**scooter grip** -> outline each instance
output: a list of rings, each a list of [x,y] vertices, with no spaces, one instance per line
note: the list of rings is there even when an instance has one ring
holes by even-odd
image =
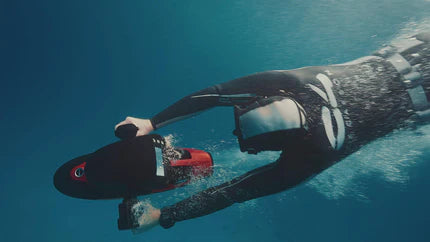
[[[115,131],[115,136],[123,140],[132,138],[136,136],[138,129],[134,124],[126,124],[118,127]]]

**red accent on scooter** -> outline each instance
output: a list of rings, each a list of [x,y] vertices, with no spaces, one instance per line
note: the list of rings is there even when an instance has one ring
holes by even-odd
[[[88,182],[85,173],[85,168],[86,162],[84,162],[76,166],[70,171],[70,175],[73,180],[84,182]]]
[[[180,148],[190,153],[191,158],[187,159],[171,160],[169,164],[173,167],[178,166],[183,166],[192,167],[192,175],[195,177],[206,177],[212,175],[213,171],[213,161],[211,155],[207,152],[195,149],[187,148]],[[156,189],[152,190],[152,193],[164,192],[165,191],[181,187],[186,185],[192,181],[187,179],[186,181],[176,184],[171,184],[164,188],[160,189]]]
[[[171,166],[191,166],[192,168],[193,176],[200,177],[204,177],[212,175],[213,171],[212,167],[213,165],[213,161],[211,155],[207,152],[195,149],[187,148],[182,148],[182,149],[187,151],[190,153],[191,157],[190,159],[186,159],[174,160],[170,161]]]

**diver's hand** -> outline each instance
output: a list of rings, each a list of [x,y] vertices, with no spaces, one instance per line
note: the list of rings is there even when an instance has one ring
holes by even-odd
[[[127,117],[125,120],[119,123],[115,126],[115,130],[120,126],[127,124],[131,124],[135,125],[138,129],[136,136],[140,136],[148,134],[154,130],[154,128],[152,125],[151,121],[148,119],[142,119],[131,117]]]
[[[139,227],[135,229],[131,229],[134,234],[144,232],[158,225],[159,225],[159,220],[161,212],[160,209],[155,208],[148,202],[146,202],[142,204],[142,205],[145,212],[138,218],[137,219],[139,226]]]

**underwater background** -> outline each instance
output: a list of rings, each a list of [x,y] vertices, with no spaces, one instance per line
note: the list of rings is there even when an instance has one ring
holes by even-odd
[[[290,0],[178,0],[80,1],[41,0],[37,1],[0,0],[0,136],[0,241],[267,241],[429,241],[430,205],[430,125],[411,130],[399,130],[373,143],[304,184],[285,192],[235,205],[211,215],[178,223],[169,230],[158,227],[140,234],[117,230],[118,200],[93,201],[70,198],[57,191],[53,185],[53,174],[64,162],[118,140],[113,133],[113,126],[127,116],[148,118],[187,94],[215,84],[260,71],[342,63],[370,54],[399,37],[430,29],[430,0],[360,0]],[[276,151],[253,156],[240,153],[232,131],[234,127],[232,108],[217,108],[190,119],[168,126],[156,132],[172,138],[176,146],[203,149],[212,153],[216,165],[213,177],[173,191],[142,197],[159,207],[173,203],[207,187],[226,181],[255,167],[272,162],[278,157]]]

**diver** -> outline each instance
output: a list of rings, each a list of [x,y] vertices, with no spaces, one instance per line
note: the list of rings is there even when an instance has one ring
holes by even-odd
[[[114,128],[127,124],[133,124],[139,129],[137,135],[145,135],[170,123],[181,120],[216,106],[233,106],[236,128],[233,132],[238,138],[241,151],[253,154],[269,150],[282,151],[280,157],[274,162],[246,173],[230,181],[200,192],[175,204],[159,209],[147,204],[145,213],[138,218],[142,231],[159,224],[165,228],[170,228],[177,222],[210,214],[226,207],[260,197],[280,192],[298,185],[351,154],[370,142],[387,134],[399,127],[406,127],[411,123],[426,122],[430,120],[430,32],[416,35],[396,44],[391,45],[365,57],[344,64],[308,67],[298,69],[269,71],[250,75],[204,89],[183,98],[150,119],[127,118]]]

